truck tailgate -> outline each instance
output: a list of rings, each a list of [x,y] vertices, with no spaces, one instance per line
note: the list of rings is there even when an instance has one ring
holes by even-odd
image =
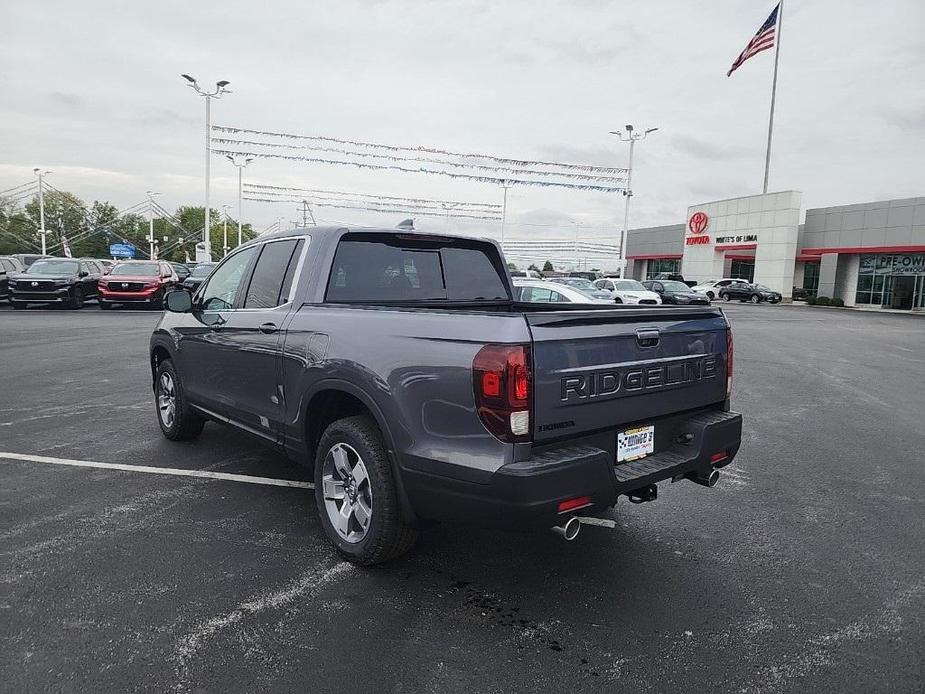
[[[608,310],[525,313],[533,339],[534,441],[541,441],[621,426],[721,402],[726,397],[726,319],[718,309],[710,307],[696,308],[659,306],[652,309],[631,308]]]

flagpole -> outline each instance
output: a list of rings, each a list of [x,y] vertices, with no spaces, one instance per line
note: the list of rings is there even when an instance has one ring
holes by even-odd
[[[783,0],[780,0],[778,11],[778,18],[777,34],[775,42],[775,54],[772,87],[766,155],[763,188],[763,193],[767,194],[768,190],[769,172],[775,103],[779,54],[782,36],[783,4]]]

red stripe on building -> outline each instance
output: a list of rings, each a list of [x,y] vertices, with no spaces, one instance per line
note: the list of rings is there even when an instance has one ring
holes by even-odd
[[[800,255],[818,255],[834,253],[837,254],[879,254],[902,253],[920,253],[925,252],[925,245],[907,245],[905,246],[887,246],[853,247],[813,248],[805,248],[800,251]]]
[[[728,251],[729,250],[736,250],[757,249],[757,243],[747,243],[745,244],[737,244],[720,246],[716,246],[716,250]]]

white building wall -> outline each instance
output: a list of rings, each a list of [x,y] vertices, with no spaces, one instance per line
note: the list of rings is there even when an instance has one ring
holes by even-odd
[[[844,301],[846,306],[854,306],[856,302],[856,294],[860,264],[860,255],[839,255],[833,298],[840,298]]]
[[[685,230],[682,269],[685,278],[700,281],[722,277],[724,270],[725,247],[748,243],[756,243],[754,282],[766,285],[782,294],[785,299],[791,299],[801,203],[801,193],[797,191],[785,191],[705,203],[689,207],[687,219],[697,212],[705,212],[710,220],[703,234],[694,234],[688,226]],[[690,238],[709,236],[709,243],[690,245]]]

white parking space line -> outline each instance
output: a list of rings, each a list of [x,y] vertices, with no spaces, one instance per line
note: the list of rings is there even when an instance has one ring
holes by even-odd
[[[150,466],[99,462],[78,460],[7,452],[0,452],[0,460],[32,462],[77,467],[178,476],[206,478],[263,485],[310,489],[314,489],[314,483],[307,482],[209,471],[166,468]]]

